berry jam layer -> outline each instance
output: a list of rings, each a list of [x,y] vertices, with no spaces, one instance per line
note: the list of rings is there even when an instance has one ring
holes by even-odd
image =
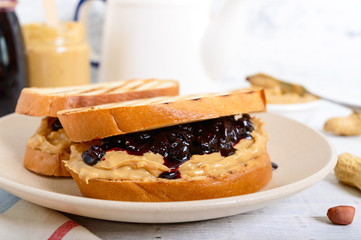
[[[138,152],[138,155],[132,154],[128,154],[129,150],[122,150],[116,147],[106,151],[101,160],[93,165],[88,165],[83,161],[82,156],[84,152],[89,152],[91,146],[98,149],[96,154],[103,154],[101,149],[103,145],[101,140],[90,142],[74,144],[71,147],[71,153],[70,160],[65,163],[66,167],[76,174],[85,182],[94,179],[102,179],[114,181],[161,181],[165,180],[158,177],[167,172],[182,177],[171,181],[181,181],[185,180],[190,181],[212,177],[220,177],[229,173],[243,170],[246,166],[250,168],[257,167],[258,161],[252,161],[266,153],[266,145],[268,137],[264,129],[264,124],[257,118],[252,118],[252,122],[254,126],[254,130],[250,133],[250,137],[243,138],[233,146],[235,150],[234,154],[230,154],[222,157],[221,152],[212,152],[208,149],[209,153],[192,155],[190,159],[185,161],[176,168],[166,167],[165,157],[160,154],[149,151],[142,154]],[[239,116],[235,116],[235,120],[239,120]],[[209,131],[210,127],[205,130]]]
[[[162,171],[158,178],[175,179],[183,177],[179,171],[179,167],[196,155],[203,155],[207,154],[218,153],[224,158],[235,154],[237,150],[235,147],[242,139],[252,140],[251,132],[255,129],[248,113],[241,116],[230,116],[174,126],[147,131],[115,136],[103,139],[100,145],[93,145],[88,149],[82,153],[82,158],[85,163],[91,166],[96,164],[103,159],[106,153],[117,151],[123,151],[130,155],[142,156],[146,153],[152,153],[161,155],[164,161],[163,165],[167,167],[167,171]]]
[[[58,131],[59,129],[63,129],[63,128],[58,118],[55,118],[52,124],[51,125],[52,131]]]

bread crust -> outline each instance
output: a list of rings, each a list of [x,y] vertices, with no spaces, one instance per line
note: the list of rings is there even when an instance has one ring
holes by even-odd
[[[45,152],[31,148],[31,147],[27,146],[25,151],[24,162],[24,166],[29,170],[38,174],[49,176],[66,177],[70,177],[70,175],[64,164],[63,160],[68,160],[70,155],[69,152],[64,152],[60,154],[49,154]]]
[[[183,179],[171,180],[157,178],[155,181],[137,181],[119,180],[119,181],[100,179],[92,179],[87,183],[83,180],[74,172],[68,169],[83,195],[87,197],[110,200],[145,202],[157,202],[184,201],[208,199],[228,197],[252,193],[257,191],[264,187],[271,179],[272,175],[272,169],[270,160],[268,154],[264,154],[259,157],[248,161],[246,165],[233,172],[230,172],[222,176],[216,177],[209,176],[205,179],[199,180],[187,180]]]
[[[225,116],[245,113],[266,111],[266,105],[265,95],[263,90],[248,91],[244,90],[241,90],[219,95],[211,94],[201,96],[165,97],[150,99],[145,99],[121,103],[114,103],[92,107],[75,109],[60,111],[58,115],[60,121],[69,138],[73,141],[80,142],[103,138],[116,135],[157,128],[184,123],[209,119]]]
[[[42,89],[36,88],[24,88],[22,91],[17,104],[15,112],[21,114],[32,116],[42,116],[57,117],[57,112],[61,110],[90,106],[114,102],[124,101],[143,98],[149,98],[159,96],[174,96],[179,94],[179,85],[177,81],[171,80],[143,79],[131,80],[119,82],[119,85],[125,82],[131,83],[135,81],[139,81],[138,86],[130,89],[123,87],[117,88],[113,86],[109,86],[105,83],[96,85],[89,85],[69,88],[58,88],[60,91],[55,92],[57,88]],[[142,83],[146,84],[152,82],[159,82],[159,84],[164,84],[164,87],[154,88],[142,88]],[[92,91],[91,88],[97,91],[102,88],[102,92],[94,94],[88,94]],[[94,88],[94,86],[99,86],[99,88]],[[87,87],[88,89],[83,89]]]

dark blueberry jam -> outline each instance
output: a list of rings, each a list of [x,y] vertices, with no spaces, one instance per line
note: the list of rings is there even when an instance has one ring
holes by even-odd
[[[273,162],[271,162],[272,168],[272,170],[276,170],[278,168],[278,164],[277,164]]]
[[[105,151],[103,151],[101,147],[96,145],[92,145],[88,150],[83,152],[82,154],[82,158],[85,163],[92,166],[96,164],[99,160],[101,160],[104,155],[105,155]]]
[[[52,131],[58,131],[58,130],[63,128],[58,118],[56,118],[52,124],[51,127],[52,127]]]
[[[245,114],[237,120],[233,116],[229,116],[197,122],[184,124],[158,129],[121,135],[114,136],[103,139],[101,145],[93,145],[86,151],[82,155],[84,162],[90,165],[96,164],[104,155],[106,151],[117,150],[122,150],[133,155],[142,155],[147,152],[158,153],[164,157],[164,165],[170,169],[170,172],[164,172],[159,175],[159,178],[173,179],[182,178],[178,170],[180,165],[196,154],[200,155],[220,152],[222,156],[226,157],[234,154],[236,150],[234,147],[241,139],[252,139],[250,133],[255,129],[249,115]]]

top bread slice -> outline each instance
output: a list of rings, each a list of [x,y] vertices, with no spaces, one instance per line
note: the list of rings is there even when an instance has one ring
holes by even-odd
[[[194,95],[173,97],[160,97],[107,104],[90,107],[60,111],[58,117],[62,125],[68,136],[72,141],[79,142],[94,140],[116,135],[158,128],[185,123],[245,113],[266,111],[266,102],[265,95],[263,90],[256,90],[242,89],[235,91],[219,94]]]
[[[143,98],[149,98],[157,96],[175,96],[179,94],[179,85],[177,81],[171,80],[145,79],[134,79],[134,80],[111,82],[71,87],[45,88],[24,88],[22,91],[17,104],[15,112],[21,114],[33,116],[52,117],[57,117],[57,112],[61,110],[90,106],[108,103],[124,101]]]

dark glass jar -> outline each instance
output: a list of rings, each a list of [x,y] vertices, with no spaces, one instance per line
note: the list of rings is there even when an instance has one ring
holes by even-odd
[[[25,52],[24,44],[18,19],[15,13],[14,8],[16,4],[16,0],[0,0],[0,117],[9,113],[14,112],[19,95],[21,91],[27,84],[27,70]]]

